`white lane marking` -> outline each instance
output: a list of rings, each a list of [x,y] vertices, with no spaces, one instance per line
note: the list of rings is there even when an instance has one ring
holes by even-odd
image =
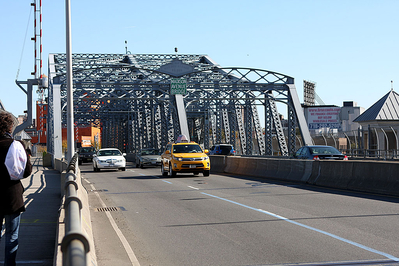
[[[190,188],[197,190],[198,190],[200,189],[192,186],[187,186]]]
[[[391,260],[398,262],[399,258],[396,257],[392,255],[374,249],[355,242],[338,236],[319,229],[297,222],[276,214],[260,209],[259,209],[246,205],[230,200],[220,197],[206,193],[202,192],[200,193],[217,199],[219,199],[228,202],[253,210],[266,214],[271,216],[285,221],[311,230],[331,237],[349,244],[360,248],[371,252],[377,254],[381,255]]]
[[[172,184],[172,182],[165,180],[160,180],[162,181],[169,184]]]
[[[118,236],[123,245],[128,256],[133,266],[140,266],[140,264],[135,255],[128,242],[121,231],[118,227],[112,216],[109,212],[105,212],[114,230]],[[100,196],[93,185],[94,184],[90,184],[91,187],[94,192],[98,198],[102,206],[102,207],[106,208],[107,207],[103,201],[102,200]]]

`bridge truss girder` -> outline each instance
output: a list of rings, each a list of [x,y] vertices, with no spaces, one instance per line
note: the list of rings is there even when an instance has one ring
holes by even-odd
[[[74,113],[75,123],[79,126],[97,126],[102,128],[102,147],[116,147],[127,152],[136,152],[143,148],[164,148],[168,142],[174,141],[180,133],[180,129],[174,94],[170,93],[170,78],[185,78],[187,82],[187,93],[184,98],[191,139],[200,142],[206,149],[217,143],[231,143],[242,154],[273,155],[272,143],[273,135],[277,132],[280,153],[286,157],[295,151],[297,116],[303,116],[298,99],[293,99],[294,78],[267,70],[247,68],[226,68],[218,66],[206,55],[105,55],[73,54],[74,103]],[[50,54],[50,84],[61,87],[62,123],[66,122],[65,54]],[[288,137],[285,137],[277,111],[276,102],[286,104],[289,124]],[[258,110],[260,106],[265,110],[264,129],[262,129]],[[301,124],[300,132],[306,135],[310,131]],[[48,136],[50,141],[53,136]]]

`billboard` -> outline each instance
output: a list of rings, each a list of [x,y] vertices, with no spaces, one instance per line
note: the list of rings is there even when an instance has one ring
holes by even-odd
[[[320,129],[322,128],[339,129],[341,128],[341,123],[339,117],[340,112],[341,108],[339,107],[310,107],[312,108],[307,108],[307,119],[309,130]]]
[[[84,147],[91,147],[92,145],[91,140],[91,136],[82,136],[81,138],[82,142],[81,140],[81,146]]]

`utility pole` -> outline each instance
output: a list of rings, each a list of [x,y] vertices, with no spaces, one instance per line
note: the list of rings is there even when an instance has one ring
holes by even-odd
[[[66,0],[66,57],[66,61],[67,69],[66,67],[67,77],[67,144],[68,150],[66,159],[70,162],[75,152],[74,143],[74,125],[73,102],[73,82],[72,63],[71,40],[71,23],[70,4],[70,0]]]
[[[35,52],[34,53],[34,71],[30,74],[34,75],[34,79],[29,79],[26,81],[18,81],[18,74],[15,81],[17,85],[27,96],[27,118],[25,122],[17,126],[13,133],[15,137],[15,135],[33,124],[33,108],[32,104],[33,100],[33,86],[38,86],[41,100],[43,103],[43,97],[44,91],[48,86],[48,80],[46,76],[42,74],[42,6],[40,0],[38,5],[37,0],[33,0],[35,1],[30,5],[34,8],[34,36],[30,39],[34,41]],[[27,89],[23,89],[22,85],[26,85]],[[37,24],[39,24],[39,28],[37,28]],[[39,21],[39,23],[36,22]],[[42,115],[39,116],[42,117]]]

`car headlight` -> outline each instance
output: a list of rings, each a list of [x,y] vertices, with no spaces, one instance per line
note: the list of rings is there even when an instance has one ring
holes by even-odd
[[[207,156],[203,157],[202,156],[201,160],[208,160],[210,158]]]
[[[173,156],[173,159],[180,161],[184,160],[182,159],[184,158],[178,157]]]

